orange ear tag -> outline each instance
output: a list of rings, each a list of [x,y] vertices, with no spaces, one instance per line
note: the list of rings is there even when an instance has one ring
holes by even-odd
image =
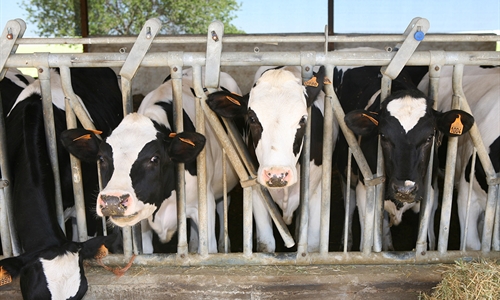
[[[188,139],[180,138],[178,139],[181,140],[183,142],[193,146],[194,147],[195,147],[195,143]]]
[[[74,141],[81,140],[79,139],[89,140],[91,139],[91,135],[90,134],[87,134],[83,135],[72,140]]]
[[[104,246],[106,245],[101,245],[94,257],[96,259],[101,259],[107,256],[108,255],[108,251],[107,247]]]
[[[313,77],[309,80],[305,82],[304,83],[305,86],[318,87],[318,85],[319,85],[315,76]]]
[[[366,117],[368,119],[377,126],[378,126],[378,121],[374,118],[368,115],[363,113],[362,116]]]
[[[12,278],[11,275],[0,266],[0,286],[2,286],[8,284],[12,282]]]
[[[174,138],[177,134],[172,132],[172,133],[169,134],[169,138]]]
[[[455,121],[451,124],[450,129],[450,133],[456,135],[461,135],[463,131],[463,125],[461,121],[461,115],[457,115],[457,117]]]
[[[225,98],[236,105],[241,106],[240,102],[234,98],[230,97],[231,96],[225,96],[227,97]]]

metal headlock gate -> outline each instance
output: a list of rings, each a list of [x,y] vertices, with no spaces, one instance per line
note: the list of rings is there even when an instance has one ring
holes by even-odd
[[[226,131],[216,116],[206,105],[203,87],[211,91],[217,88],[221,66],[242,66],[287,65],[301,66],[304,81],[311,78],[314,66],[325,65],[328,78],[333,78],[334,66],[383,66],[382,98],[390,94],[390,83],[399,73],[404,66],[429,66],[432,77],[429,97],[438,100],[437,87],[441,66],[454,64],[454,106],[470,111],[460,86],[464,65],[500,65],[500,52],[488,51],[415,51],[430,25],[426,19],[414,18],[403,35],[347,36],[329,36],[326,30],[324,35],[303,36],[297,35],[223,36],[223,24],[216,21],[209,26],[206,37],[191,36],[157,37],[161,24],[157,19],[148,20],[138,37],[72,38],[22,38],[27,25],[19,19],[9,21],[0,37],[0,79],[4,76],[7,68],[32,67],[37,69],[42,88],[46,129],[54,172],[59,175],[56,151],[50,89],[50,68],[60,67],[69,128],[76,126],[75,115],[86,128],[94,128],[72,91],[69,73],[71,67],[119,67],[125,114],[132,111],[131,84],[139,67],[170,67],[174,91],[175,131],[182,131],[182,70],[186,67],[193,67],[194,88],[198,96],[196,128],[200,133],[204,133],[204,120],[208,121],[215,131],[228,159],[238,174],[243,191],[243,253],[208,253],[207,215],[204,160],[203,151],[198,159],[200,243],[199,253],[188,253],[183,174],[179,176],[178,196],[178,250],[176,254],[141,255],[140,229],[124,228],[124,255],[111,255],[108,260],[122,262],[133,254],[139,254],[134,263],[143,264],[186,265],[283,264],[389,264],[450,262],[459,258],[500,257],[500,227],[499,174],[495,173],[486,149],[482,143],[477,127],[470,132],[479,157],[488,177],[489,189],[481,251],[451,251],[447,249],[453,188],[454,159],[457,147],[456,138],[450,140],[442,206],[438,250],[428,250],[426,235],[431,206],[423,200],[418,240],[414,251],[387,252],[381,251],[381,212],[382,198],[375,195],[384,181],[383,173],[372,174],[354,136],[344,123],[344,114],[332,85],[326,85],[323,162],[322,205],[320,251],[314,254],[307,251],[308,186],[308,164],[303,164],[302,175],[299,239],[292,238],[268,192],[256,182],[256,170],[248,158],[246,146],[230,121],[224,120]],[[363,252],[328,252],[332,153],[333,143],[331,139],[333,116],[337,118],[355,159],[367,180],[368,194]],[[297,251],[289,253],[253,253],[252,248],[252,188],[261,191],[265,197],[268,210],[287,247],[297,244]],[[5,122],[0,120],[0,165],[3,177],[0,183],[1,236],[4,256],[18,255],[20,250],[15,238],[12,224],[5,140]],[[116,44],[134,43],[129,53],[103,53],[57,54],[47,53],[15,54],[19,44]],[[228,43],[325,43],[324,51],[276,52],[222,52],[222,45]],[[360,51],[328,51],[328,44],[334,42],[361,42],[368,43],[381,41],[394,44],[397,51],[366,52]],[[488,35],[426,35],[425,42],[499,42],[500,37]],[[74,176],[75,198],[80,242],[87,239],[83,199],[80,176]],[[178,51],[148,52],[153,43],[164,44],[167,49],[169,44],[206,43],[206,52],[182,52]],[[59,182],[56,188],[58,219],[63,228],[64,219]],[[309,162],[309,140],[310,124],[308,123],[304,140],[303,159]],[[72,162],[73,171],[80,172],[77,160]],[[205,83],[201,81],[204,66]]]

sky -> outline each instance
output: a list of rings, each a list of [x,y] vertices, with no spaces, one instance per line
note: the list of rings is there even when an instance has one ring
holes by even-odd
[[[335,0],[334,30],[338,33],[402,33],[414,17],[422,17],[428,19],[430,23],[429,33],[455,33],[485,31],[489,32],[500,31],[500,0],[484,0],[468,1],[446,0],[422,0],[416,1],[394,0]],[[283,33],[312,32],[323,33],[328,21],[328,0],[237,0],[242,6],[236,14],[237,18],[233,20],[233,24],[247,33]],[[18,18],[27,21],[27,14],[20,0],[0,0],[0,24],[2,32],[8,20]],[[24,37],[36,37],[34,25],[27,23],[27,30]]]

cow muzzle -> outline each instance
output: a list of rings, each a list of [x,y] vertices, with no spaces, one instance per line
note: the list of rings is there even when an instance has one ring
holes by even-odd
[[[120,196],[113,195],[109,195],[101,194],[100,196],[99,203],[100,209],[103,216],[124,216],[126,210],[129,202],[130,196],[129,194],[125,194]]]
[[[416,201],[417,201],[416,197],[418,189],[418,185],[414,182],[409,180],[407,180],[403,182],[393,182],[392,187],[395,199],[401,202],[406,203],[412,203]]]
[[[271,188],[280,188],[288,186],[292,184],[293,175],[292,171],[288,168],[282,167],[274,167],[262,170],[262,178],[265,186]]]

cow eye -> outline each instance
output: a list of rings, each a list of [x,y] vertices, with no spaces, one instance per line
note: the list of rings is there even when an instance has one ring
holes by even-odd
[[[105,163],[105,160],[103,156],[101,155],[99,155],[98,158],[98,162],[101,164]]]
[[[299,122],[299,125],[302,126],[306,124],[307,120],[307,116],[306,115],[302,116],[302,117]]]
[[[160,160],[158,156],[156,155],[152,157],[151,156],[150,162],[154,164],[158,164]]]

